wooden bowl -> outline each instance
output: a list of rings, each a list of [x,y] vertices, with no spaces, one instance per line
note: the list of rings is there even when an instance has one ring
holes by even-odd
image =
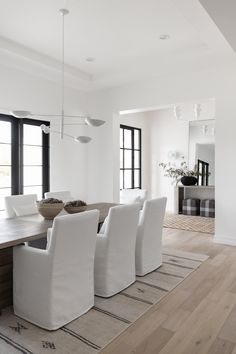
[[[36,203],[38,210],[39,213],[47,220],[51,220],[60,213],[64,206],[64,203],[51,203],[53,204],[48,203],[44,204]]]
[[[86,210],[87,208],[86,204],[85,206],[66,206],[63,208],[67,211],[66,212],[70,214],[82,212]]]

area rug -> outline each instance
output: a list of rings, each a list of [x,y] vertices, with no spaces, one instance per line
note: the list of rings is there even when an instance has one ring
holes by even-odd
[[[213,218],[197,216],[190,216],[178,214],[173,214],[167,213],[165,217],[164,223],[164,227],[169,228],[185,230],[190,231],[213,234],[215,233],[215,219]]]
[[[163,265],[155,271],[143,277],[138,277],[135,283],[120,293],[108,299],[99,297],[95,297],[95,305],[89,312],[58,330],[52,332],[41,329],[14,315],[12,308],[8,308],[2,311],[2,315],[0,318],[0,354],[15,354],[19,353],[28,354],[46,354],[50,353],[61,354],[96,354],[110,342],[125,330],[151,307],[158,302],[184,280],[187,276],[201,265],[208,257],[204,255],[200,254],[179,251],[165,248],[163,251]]]

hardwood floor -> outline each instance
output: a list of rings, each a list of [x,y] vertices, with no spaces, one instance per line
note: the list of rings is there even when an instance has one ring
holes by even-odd
[[[101,354],[217,354],[236,354],[236,247],[225,246],[213,243],[212,235],[171,229],[164,229],[164,246],[181,250],[206,254],[210,257],[207,261],[161,301],[152,308],[102,351]]]

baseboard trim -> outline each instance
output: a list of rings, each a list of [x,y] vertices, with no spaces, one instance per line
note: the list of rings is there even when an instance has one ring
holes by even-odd
[[[225,236],[215,235],[214,239],[214,243],[224,244],[225,245],[236,246],[236,237]]]

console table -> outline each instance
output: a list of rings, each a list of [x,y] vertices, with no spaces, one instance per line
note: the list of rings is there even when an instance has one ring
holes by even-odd
[[[5,307],[12,304],[13,267],[13,247],[22,243],[40,239],[46,236],[47,231],[52,225],[53,221],[44,219],[41,215],[37,214],[29,216],[19,217],[12,219],[0,219],[0,310]],[[99,223],[102,223],[105,219],[111,207],[117,205],[112,203],[97,203],[87,205],[87,210],[91,210],[98,209],[100,212]]]
[[[182,214],[182,203],[183,199],[189,198],[206,199],[215,199],[215,187],[213,186],[185,186],[181,185],[183,186],[177,186],[175,190],[175,205],[174,212],[177,214]]]

